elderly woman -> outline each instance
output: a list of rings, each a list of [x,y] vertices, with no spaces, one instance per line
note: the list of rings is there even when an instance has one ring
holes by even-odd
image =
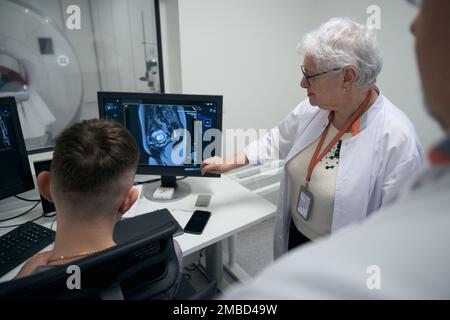
[[[225,172],[249,163],[254,164],[277,158],[286,159],[283,177],[281,181],[274,244],[274,257],[278,257],[289,249],[331,233],[354,222],[359,221],[391,200],[405,183],[409,176],[424,165],[423,151],[416,135],[414,127],[406,115],[381,94],[375,83],[382,66],[382,56],[374,34],[366,27],[346,18],[334,18],[305,36],[298,48],[303,56],[301,87],[307,90],[308,99],[302,102],[276,127],[258,141],[251,143],[243,153],[223,163],[220,158],[206,159],[203,164],[203,172],[213,171]]]

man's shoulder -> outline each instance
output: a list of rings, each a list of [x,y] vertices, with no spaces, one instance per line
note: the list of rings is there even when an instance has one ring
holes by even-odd
[[[450,278],[450,256],[441,251],[450,242],[448,206],[450,206],[450,167],[428,169],[425,173],[426,177],[421,186],[411,190],[406,196],[385,207],[361,223],[349,226],[335,233],[332,237],[323,239],[290,252],[264,271],[258,278],[242,291],[238,289],[224,298],[239,299],[251,297],[261,299],[311,299],[331,298],[346,299],[374,299],[378,298],[407,299],[448,297],[448,287],[441,280]],[[371,272],[376,269],[381,276],[382,290],[370,290],[367,285]],[[422,258],[417,258],[418,252]],[[435,178],[440,175],[440,179]]]
[[[409,184],[404,189],[397,202],[401,203],[404,202],[415,201],[414,199],[425,201],[429,198],[440,196],[442,194],[448,194],[449,196],[448,201],[450,201],[450,165],[443,165],[439,166],[430,166],[417,174],[409,180]]]

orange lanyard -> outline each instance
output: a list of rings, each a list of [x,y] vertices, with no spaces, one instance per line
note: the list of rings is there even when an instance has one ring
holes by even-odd
[[[428,155],[429,161],[432,166],[434,166],[449,165],[450,163],[450,151],[449,153],[450,145],[450,139],[448,136],[445,140],[436,146],[429,150]]]
[[[322,135],[318,145],[315,151],[308,167],[308,171],[306,179],[306,185],[307,187],[311,179],[312,172],[317,164],[332,148],[339,140],[348,130],[361,116],[367,108],[372,96],[372,88],[368,93],[364,101],[352,115],[349,120],[346,124],[337,134],[332,140],[326,147],[322,153],[319,153],[324,143],[334,116],[334,112],[331,112],[329,116],[329,122]]]

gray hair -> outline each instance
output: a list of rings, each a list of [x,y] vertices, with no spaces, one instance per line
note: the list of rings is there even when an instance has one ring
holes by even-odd
[[[374,84],[378,75],[382,69],[383,61],[382,53],[377,42],[375,33],[366,26],[360,24],[348,18],[333,18],[316,29],[306,34],[298,46],[299,53],[303,55],[310,55],[314,60],[321,72],[348,66],[353,66],[360,72],[356,82],[357,87],[362,87]]]

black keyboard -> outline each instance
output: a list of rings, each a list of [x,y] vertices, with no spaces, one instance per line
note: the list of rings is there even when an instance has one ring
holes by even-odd
[[[28,222],[7,233],[0,237],[0,277],[4,275],[43,249],[54,241],[55,231],[32,222]]]

